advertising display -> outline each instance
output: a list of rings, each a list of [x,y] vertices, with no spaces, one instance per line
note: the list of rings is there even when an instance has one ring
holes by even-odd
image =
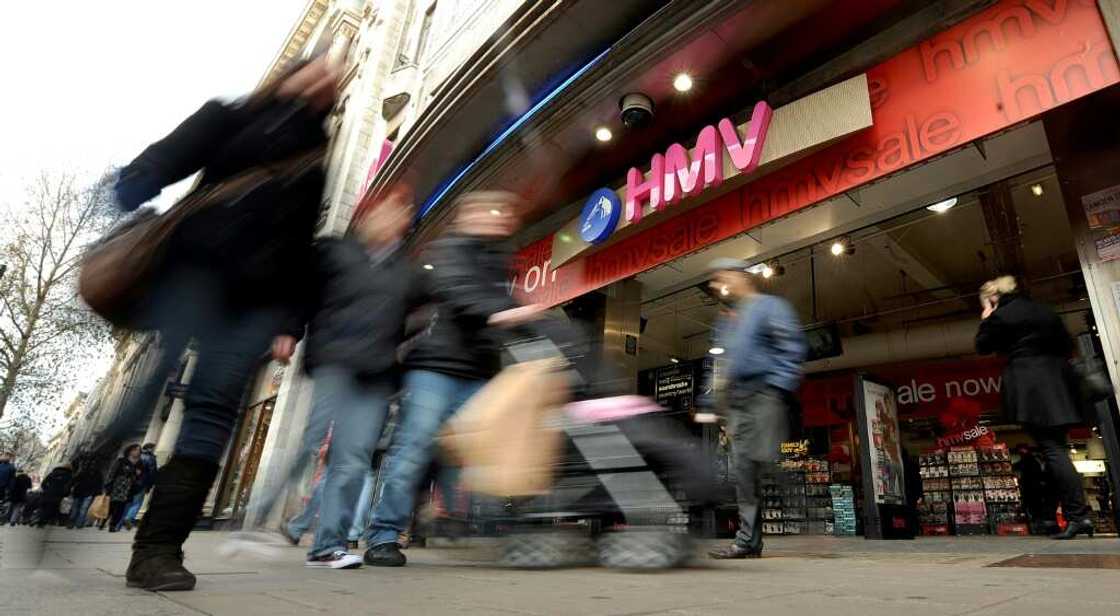
[[[856,378],[856,416],[859,429],[864,493],[865,537],[869,539],[886,539],[913,538],[913,531],[906,508],[905,482],[895,387],[859,374]]]

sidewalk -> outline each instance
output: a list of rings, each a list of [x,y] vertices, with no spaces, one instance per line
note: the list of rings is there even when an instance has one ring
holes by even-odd
[[[717,562],[701,560],[695,568],[651,575],[587,569],[540,572],[503,570],[492,566],[488,547],[409,549],[410,566],[402,569],[305,570],[302,549],[276,543],[273,559],[255,554],[223,559],[216,549],[229,535],[221,532],[196,532],[187,546],[187,564],[200,578],[194,592],[156,594],[125,588],[123,577],[128,557],[130,533],[0,528],[0,615],[232,615],[241,616],[307,614],[583,614],[600,615],[797,614],[922,616],[927,615],[1120,615],[1120,568],[988,567],[994,563],[1025,554],[1086,555],[1074,564],[1120,567],[1120,540],[1099,538],[1065,542],[1018,538],[968,538],[924,539],[908,542],[872,542],[857,538],[810,537],[769,539],[767,558],[751,561]]]

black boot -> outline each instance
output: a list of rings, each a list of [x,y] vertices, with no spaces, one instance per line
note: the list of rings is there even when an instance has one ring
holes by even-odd
[[[132,557],[126,576],[128,586],[142,588],[152,591],[192,590],[196,582],[195,576],[183,567],[182,547],[202,510],[203,505],[218,471],[218,465],[214,462],[193,458],[175,457],[159,470],[148,509],[141,522],[134,538]]]
[[[1083,519],[1078,521],[1069,521],[1065,530],[1058,534],[1050,536],[1052,539],[1061,540],[1068,540],[1076,538],[1080,534],[1086,534],[1092,539],[1095,529],[1091,520],[1087,519]]]

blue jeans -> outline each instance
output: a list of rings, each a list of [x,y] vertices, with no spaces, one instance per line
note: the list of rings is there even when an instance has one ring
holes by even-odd
[[[126,512],[123,517],[122,522],[126,521],[131,524],[134,524],[137,516],[145,498],[146,492],[142,491],[133,497]]]
[[[291,537],[298,538],[307,532],[311,526],[321,507],[323,488],[327,478],[325,473],[315,485],[311,492],[307,503],[300,513],[283,523],[287,525],[287,529],[288,533]]]
[[[357,541],[361,538],[368,523],[373,497],[373,489],[376,482],[376,476],[372,468],[367,470],[359,498],[355,510],[354,517],[348,535],[349,541]]]
[[[349,370],[331,366],[314,369],[312,376],[315,382],[312,412],[332,418],[333,428],[319,516],[319,522],[310,556],[325,555],[337,550],[346,550],[348,546],[347,538],[364,480],[368,473],[373,455],[388,414],[388,399],[394,392],[392,384],[387,381],[368,382],[357,379]]]
[[[86,526],[88,512],[93,500],[93,496],[75,498],[72,504],[71,517],[71,524],[76,528],[82,528]]]
[[[428,371],[411,371],[405,375],[405,395],[401,403],[401,417],[385,469],[386,476],[367,536],[367,544],[373,546],[396,542],[400,533],[405,532],[408,528],[415,505],[417,491],[434,456],[435,440],[442,425],[462,407],[466,401],[485,385],[485,381],[460,378]]]

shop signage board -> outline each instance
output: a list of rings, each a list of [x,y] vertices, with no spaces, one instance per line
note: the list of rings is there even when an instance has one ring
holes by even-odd
[[[1120,233],[1115,234],[1110,234],[1102,238],[1095,240],[1095,244],[1100,260],[1104,262],[1114,261],[1120,258]]]
[[[871,127],[680,215],[661,214],[659,223],[587,255],[552,267],[553,237],[547,237],[521,250],[512,277],[512,290],[521,300],[554,305],[703,248],[963,145],[1035,117],[1045,111],[1120,82],[1120,70],[1096,3],[1077,0],[1005,0],[869,70],[866,77],[873,121]]]
[[[856,412],[860,438],[860,451],[864,489],[865,535],[868,539],[912,538],[905,509],[905,477],[903,468],[897,406],[894,386],[859,374],[856,378]]]
[[[654,396],[659,405],[677,411],[692,411],[695,395],[695,367],[691,364],[680,364],[658,369],[655,378]]]
[[[1089,227],[1093,229],[1120,227],[1120,185],[1116,185],[1082,197],[1082,204],[1088,219]],[[1098,251],[1100,246],[1098,241]]]

